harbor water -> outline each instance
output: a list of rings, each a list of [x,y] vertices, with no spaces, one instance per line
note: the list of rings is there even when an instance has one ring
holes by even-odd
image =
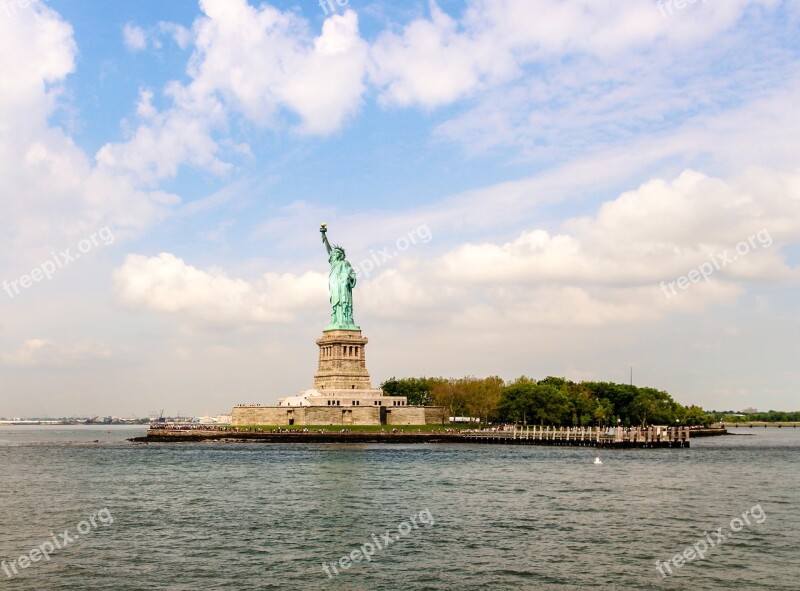
[[[542,589],[743,589],[788,590],[800,588],[800,429],[732,429],[733,435],[692,440],[691,449],[603,450],[564,447],[441,445],[218,443],[132,444],[126,438],[143,435],[145,428],[89,426],[0,426],[0,589],[12,591],[94,589],[112,591],[156,590],[187,591],[286,589],[390,591]]]

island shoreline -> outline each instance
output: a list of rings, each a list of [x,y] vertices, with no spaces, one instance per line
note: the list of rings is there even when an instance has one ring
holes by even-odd
[[[443,443],[462,444],[547,445],[564,446],[616,448],[688,448],[690,442],[661,441],[639,442],[601,442],[585,440],[544,439],[527,439],[519,436],[515,438],[506,433],[387,432],[349,432],[255,431],[179,430],[155,429],[148,431],[147,436],[130,438],[129,441],[137,443],[172,443],[195,442],[246,443],[313,443],[362,444],[378,443],[387,444],[439,444]],[[729,434],[726,429],[709,429],[692,429],[691,437],[705,437]]]

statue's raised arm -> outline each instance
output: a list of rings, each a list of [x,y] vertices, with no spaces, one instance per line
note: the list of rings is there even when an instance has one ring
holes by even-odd
[[[324,222],[320,228],[323,243],[327,250],[330,267],[329,278],[329,285],[331,309],[331,322],[325,330],[356,330],[360,328],[354,323],[353,314],[353,308],[352,291],[356,284],[356,272],[346,259],[345,251],[342,247],[337,245],[331,246],[327,238],[327,226]]]
[[[323,222],[320,227],[320,231],[322,236],[322,241],[326,248],[326,249],[329,256],[331,252],[331,247],[329,242],[327,238],[327,224]]]

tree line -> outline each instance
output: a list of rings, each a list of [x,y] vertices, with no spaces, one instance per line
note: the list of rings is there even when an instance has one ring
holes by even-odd
[[[667,392],[653,388],[606,382],[585,381],[578,383],[563,378],[553,377],[537,380],[524,376],[508,382],[497,376],[485,378],[466,377],[457,379],[420,377],[416,378],[391,378],[380,385],[387,395],[406,396],[409,404],[444,406],[452,417],[469,417],[483,424],[502,422],[529,425],[584,426],[643,426],[652,424],[667,425],[709,425],[714,418],[697,405],[684,406],[674,400]]]
[[[757,413],[741,413],[734,411],[709,411],[708,413],[711,418],[712,422],[729,423],[752,422],[800,422],[800,411],[788,412],[771,410],[767,412]]]

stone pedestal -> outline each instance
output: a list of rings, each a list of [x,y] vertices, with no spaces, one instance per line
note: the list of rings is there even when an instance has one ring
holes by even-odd
[[[232,412],[232,424],[236,426],[252,425],[311,426],[334,425],[338,426],[361,425],[409,425],[446,424],[447,416],[444,407],[410,407],[405,396],[385,396],[381,388],[372,388],[365,358],[365,349],[368,339],[362,336],[360,329],[339,329],[323,330],[323,336],[316,341],[319,347],[318,368],[314,376],[314,386],[298,395],[279,399],[276,406],[236,406]]]
[[[323,392],[334,389],[339,390],[372,390],[369,373],[366,367],[365,354],[365,349],[368,339],[361,334],[361,330],[349,330],[336,329],[323,331],[323,337],[316,341],[319,347],[319,358],[317,371],[314,376],[314,389]]]

